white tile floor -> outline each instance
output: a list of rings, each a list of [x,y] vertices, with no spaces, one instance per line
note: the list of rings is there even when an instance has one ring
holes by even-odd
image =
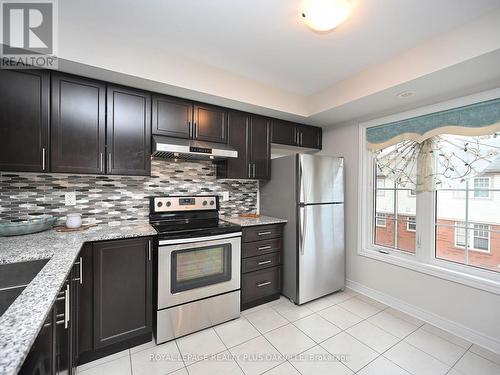
[[[243,312],[239,319],[157,346],[152,343],[145,344],[78,367],[78,375],[160,375],[167,374],[182,375],[237,374],[298,375],[345,374],[378,375],[440,374],[455,375],[500,375],[500,356],[465,340],[366,297],[346,290],[299,307],[292,304],[284,298]]]

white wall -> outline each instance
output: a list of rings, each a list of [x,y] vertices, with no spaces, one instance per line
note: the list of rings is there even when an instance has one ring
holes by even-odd
[[[346,279],[412,305],[416,308],[435,315],[483,335],[487,336],[500,343],[500,295],[494,294],[394,265],[358,255],[357,232],[358,199],[359,179],[359,135],[358,124],[349,124],[331,129],[324,129],[322,154],[336,156],[341,156],[345,157],[346,175]]]

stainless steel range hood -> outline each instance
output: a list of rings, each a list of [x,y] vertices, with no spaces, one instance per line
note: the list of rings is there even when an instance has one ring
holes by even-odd
[[[153,138],[153,151],[152,156],[162,158],[172,159],[199,160],[220,160],[238,157],[238,152],[233,148],[227,145],[223,144],[193,140],[172,138],[173,137],[159,136],[155,135]]]

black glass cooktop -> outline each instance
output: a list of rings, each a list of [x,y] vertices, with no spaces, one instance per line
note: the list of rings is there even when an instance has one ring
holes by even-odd
[[[221,220],[197,221],[189,221],[187,219],[183,221],[173,222],[151,222],[151,224],[157,231],[161,238],[183,238],[202,237],[216,235],[220,234],[237,232],[241,230],[241,226]]]

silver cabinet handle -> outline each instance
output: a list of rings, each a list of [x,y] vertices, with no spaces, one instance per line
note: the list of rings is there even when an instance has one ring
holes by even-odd
[[[103,172],[104,172],[104,156],[102,152],[100,152],[100,171]]]
[[[68,324],[70,320],[70,300],[69,302],[70,296],[70,284],[68,283],[66,287],[65,298],[65,302],[64,321],[64,325],[66,329],[68,328]]]
[[[271,231],[267,231],[265,232],[260,232],[259,231],[258,236],[267,235],[273,234],[272,233]]]
[[[256,176],[256,167],[255,163],[252,164],[253,172],[253,178],[257,177]]]
[[[45,171],[46,169],[46,149],[44,148],[42,148],[42,170]]]
[[[249,163],[248,166],[248,177],[250,178],[252,177],[251,172],[251,163]]]
[[[192,126],[190,121],[187,122],[188,126],[188,137],[191,138],[192,138]]]
[[[79,267],[80,271],[80,284],[83,284],[83,259],[84,258],[80,257]]]
[[[108,171],[111,171],[112,161],[112,155],[111,151],[108,155]]]
[[[301,130],[300,137],[300,145],[303,145],[303,133]]]
[[[261,251],[263,250],[267,250],[272,248],[272,246],[268,245],[267,246],[263,246],[256,248]]]
[[[263,261],[256,263],[259,265],[263,265],[268,264],[272,262],[271,260],[266,260],[268,261]]]
[[[257,286],[258,288],[266,286],[271,284],[271,282],[269,281],[265,281],[267,282],[258,283]]]
[[[151,240],[149,240],[148,243],[148,260],[151,261]]]
[[[299,132],[300,131],[296,130],[295,140],[297,145],[298,145],[300,144],[299,139]]]
[[[194,127],[194,138],[198,138],[199,132],[198,125],[195,123],[193,123]]]

